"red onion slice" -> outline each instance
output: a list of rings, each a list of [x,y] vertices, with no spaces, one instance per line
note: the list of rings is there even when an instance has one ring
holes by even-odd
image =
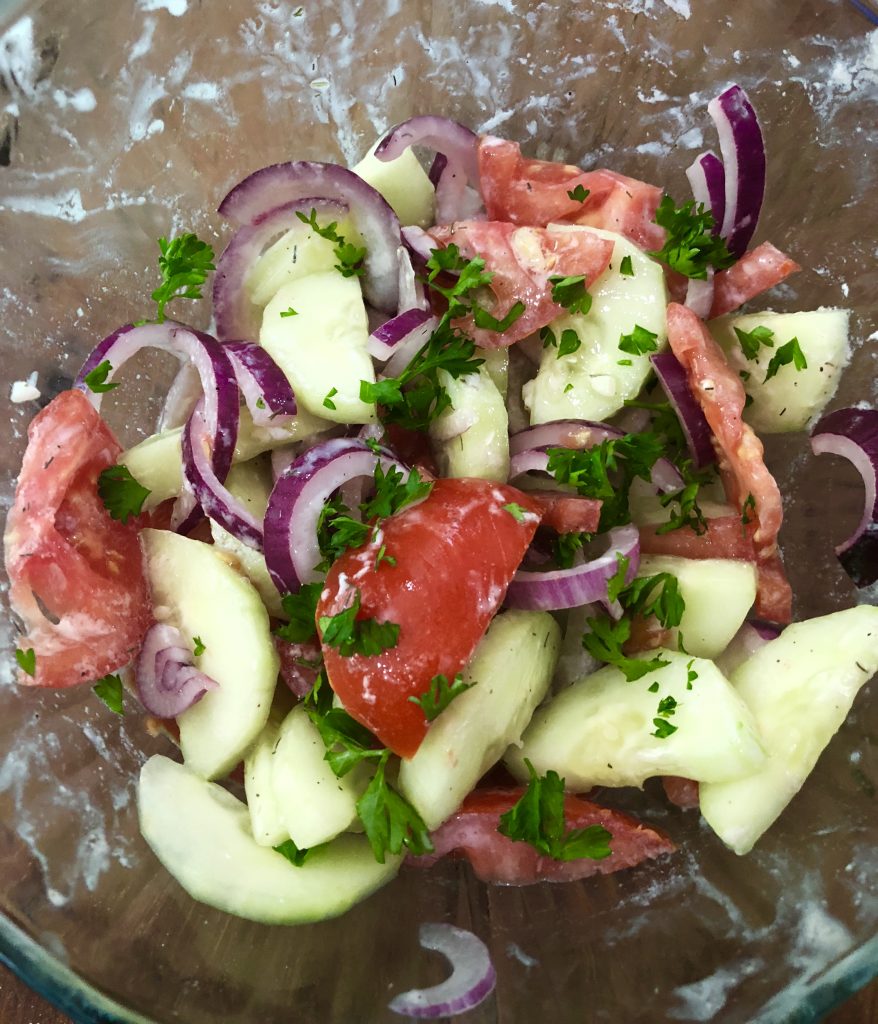
[[[703,279],[690,278],[688,282],[684,304],[703,320],[708,318],[712,307],[714,291],[714,276],[712,268],[707,268],[707,277]]]
[[[324,506],[334,491],[356,477],[373,476],[377,462],[386,472],[392,467],[406,474],[410,469],[398,460],[392,452],[385,448],[376,453],[364,441],[354,438],[336,438],[319,443],[297,458],[277,480],[270,495],[264,521],[264,548],[267,568],[280,593],[297,592],[302,584],[317,581],[322,577],[314,568],[322,560],[317,537],[317,524]]]
[[[696,468],[702,468],[715,462],[716,456],[712,441],[712,433],[700,406],[690,391],[685,371],[672,352],[662,352],[651,357],[651,362],[662,387],[679,420]]]
[[[347,204],[351,220],[366,245],[365,274],[362,280],[364,296],[369,304],[390,314],[398,311],[398,267],[396,254],[401,242],[399,221],[392,209],[379,192],[350,170],[334,164],[300,161],[273,165],[254,172],[229,192],[219,206],[219,214],[239,225],[256,225],[267,214],[281,206],[309,197],[318,197]]]
[[[182,439],[182,460],[184,477],[202,511],[240,541],[248,546],[261,551],[263,544],[263,533],[262,526],[244,505],[227,489],[214,471],[209,453],[209,433],[204,419],[202,402],[199,402],[183,430]]]
[[[736,83],[708,103],[708,111],[716,126],[725,170],[725,207],[720,234],[726,241],[730,252],[738,258],[743,255],[755,231],[764,196],[766,176],[766,157],[763,136],[755,111],[743,89]]]
[[[180,427],[186,422],[202,394],[201,380],[193,364],[185,363],[180,368],[170,387],[156,425],[156,432],[162,432]]]
[[[176,718],[202,698],[207,691],[218,688],[218,683],[194,667],[194,655],[179,630],[167,623],[155,623],[147,632],[135,665],[135,683],[141,703],[148,712],[160,718]]]
[[[430,304],[426,294],[425,286],[419,281],[412,264],[410,252],[404,244],[397,249],[397,255],[399,271],[399,309],[403,311],[411,309],[430,310]]]
[[[405,226],[401,232],[402,239],[408,251],[417,263],[423,264],[430,259],[432,253],[437,247],[436,243],[428,233],[419,227],[415,226]]]
[[[292,388],[286,376],[267,351],[259,345],[247,342],[234,342],[224,346],[233,363],[238,385],[254,425],[268,427],[285,425],[297,413],[297,404]]]
[[[388,360],[399,350],[403,348],[407,351],[417,343],[417,347],[410,354],[414,355],[426,342],[435,327],[436,321],[431,314],[420,309],[411,308],[405,311],[387,321],[372,332],[367,343],[367,350],[374,359],[384,362]],[[428,332],[423,329],[428,323],[433,324]]]
[[[432,315],[428,315],[426,319],[422,319],[420,323],[413,327],[405,337],[395,346],[382,371],[382,376],[386,378],[398,376],[406,368],[417,353],[427,344],[438,325],[438,319]]]
[[[639,565],[639,533],[636,526],[631,524],[610,530],[607,536],[611,545],[606,553],[595,559],[570,568],[539,572],[519,570],[509,585],[505,602],[507,606],[530,610],[557,610],[578,607],[589,603],[600,602],[609,608],[607,582],[619,571],[618,555],[629,559],[626,582],[632,582]]]
[[[480,207],[478,155],[479,137],[468,128],[453,120],[433,115],[419,115],[394,127],[376,146],[374,154],[379,160],[388,161],[395,159],[412,146],[420,145],[431,149],[446,159],[441,164],[434,160],[429,177],[436,190],[436,221],[442,225],[473,216],[473,206]]]
[[[823,417],[814,428],[811,438],[811,446],[814,454],[829,453],[847,458],[862,476],[865,490],[863,514],[855,530],[835,551],[844,569],[858,587],[870,586],[878,580],[878,486],[875,481],[878,474],[878,411],[871,409],[846,408],[838,410]]]
[[[442,953],[452,965],[452,973],[444,982],[426,989],[414,989],[397,995],[388,1005],[391,1010],[401,1015],[421,1019],[434,1019],[460,1014],[480,1004],[491,994],[496,984],[496,974],[487,948],[483,942],[471,932],[447,924],[429,923],[420,925],[419,940],[423,948]]]
[[[714,220],[713,234],[718,234],[722,227],[725,211],[725,169],[721,160],[711,150],[699,155],[691,166],[686,169],[686,174],[690,184],[695,201],[711,212]]]
[[[338,220],[348,212],[347,204],[321,198],[304,197],[266,211],[255,223],[242,226],[234,235],[219,258],[213,284],[213,302],[217,337],[224,342],[258,338],[261,324],[261,313],[250,300],[245,284],[250,271],[269,244],[291,229],[303,226],[296,214],[300,212],[309,217],[311,209],[316,210],[318,221],[327,223]]]

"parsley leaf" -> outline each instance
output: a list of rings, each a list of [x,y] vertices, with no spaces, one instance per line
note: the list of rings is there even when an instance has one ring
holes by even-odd
[[[35,677],[36,665],[36,654],[33,648],[26,650],[15,649],[15,656],[16,661],[21,670],[32,677]]]
[[[169,241],[163,237],[158,240],[160,254],[158,262],[163,282],[150,296],[157,305],[157,322],[162,323],[165,318],[165,306],[177,297],[196,300],[202,297],[201,289],[211,271],[215,270],[213,248],[207,243],[202,241],[193,233],[186,233]]]
[[[664,628],[672,628],[680,625],[685,607],[685,602],[680,592],[678,578],[669,573],[663,572],[647,577],[637,577],[621,591],[619,598],[626,611],[645,617],[655,616]]]
[[[375,494],[360,506],[364,517],[370,520],[374,518],[383,519],[396,514],[407,506],[428,496],[434,486],[431,481],[422,480],[418,468],[413,468],[407,476],[392,466],[385,473],[380,463],[376,463],[374,474]]]
[[[635,324],[633,331],[629,334],[621,334],[618,346],[620,350],[633,355],[642,355],[650,352],[654,352],[658,350],[657,339],[658,335],[640,326]]]
[[[391,622],[379,622],[373,619],[356,619],[360,606],[360,594],[357,589],[353,602],[349,607],[333,616],[321,616],[318,621],[323,643],[338,650],[342,656],[349,657],[355,654],[374,656],[397,645],[400,626]]]
[[[337,221],[323,227],[317,222],[317,210],[312,208],[308,217],[302,211],[296,211],[297,218],[308,226],[318,235],[334,244],[333,253],[339,262],[334,266],[344,277],[361,276],[365,273],[365,269],[362,265],[366,255],[366,248],[357,247],[345,240],[344,236],[340,235],[337,230]]]
[[[632,258],[630,255],[625,255],[622,259],[620,263],[619,273],[623,276],[635,276],[635,272],[633,267]]]
[[[199,636],[193,636],[193,654],[197,657],[204,653],[206,646]]]
[[[667,719],[661,718],[654,718],[653,723],[656,728],[652,735],[660,739],[665,739],[677,731],[678,727],[670,723]]]
[[[520,505],[514,502],[512,502],[502,506],[502,508],[510,514],[516,521],[520,523],[524,522],[525,517],[527,513]]]
[[[306,705],[306,711],[310,719],[317,729],[326,748],[325,759],[336,776],[342,778],[363,760],[379,760],[385,752],[374,735],[342,709],[331,707],[322,711],[315,707]],[[331,702],[331,691],[327,685],[327,690]]]
[[[512,324],[517,321],[527,308],[522,301],[517,301],[509,310],[502,319],[497,319],[488,311],[474,303],[472,309],[474,323],[476,327],[501,333],[507,331]]]
[[[104,360],[88,373],[84,378],[84,383],[93,393],[100,394],[108,392],[119,386],[118,382],[113,382],[107,383],[107,379],[113,368],[109,360]]]
[[[137,481],[123,463],[106,468],[99,474],[97,487],[98,493],[111,518],[126,523],[131,516],[139,515],[146,499],[151,492]]]
[[[323,406],[331,410],[336,410],[336,405],[332,400],[333,397],[339,393],[336,387],[332,387],[322,401]]]
[[[97,681],[92,687],[94,692],[106,705],[110,710],[119,715],[123,715],[123,686],[120,676],[116,674],[110,674]]]
[[[280,318],[287,318],[292,317],[298,315],[298,312],[291,306],[286,310],[279,313]]]
[[[585,858],[599,860],[610,856],[612,834],[600,825],[566,831],[564,804],[564,780],[551,769],[542,777],[538,776],[530,761],[525,759],[530,777],[526,791],[511,809],[499,817],[498,832],[515,841],[525,842],[545,856],[562,861]]]
[[[458,696],[476,684],[472,683],[464,683],[462,674],[458,673],[451,684],[444,674],[438,674],[432,678],[428,691],[419,697],[411,696],[407,700],[420,706],[424,713],[426,719],[431,722]]]
[[[775,376],[781,367],[792,363],[797,371],[801,371],[807,369],[808,364],[805,356],[801,349],[798,339],[794,337],[790,341],[779,347],[770,360],[763,383]]]
[[[303,866],[311,853],[319,847],[299,849],[291,838],[278,845],[271,848],[283,856],[292,864],[297,867]]]
[[[577,555],[592,538],[591,534],[584,532],[569,532],[552,537],[551,543],[552,555],[557,566],[562,569],[572,568],[575,563]]]
[[[274,633],[286,642],[296,644],[305,644],[315,639],[317,634],[316,619],[316,609],[324,583],[316,582],[302,585],[297,594],[284,594],[281,601],[284,612],[289,616],[290,621],[279,627]]]
[[[616,553],[617,562],[617,572],[607,581],[607,588],[608,598],[610,602],[614,602],[619,599],[620,595],[626,586],[626,579],[630,564],[630,559],[618,552]]]
[[[696,535],[700,536],[707,532],[708,526],[705,518],[697,500],[697,496],[701,485],[699,481],[691,481],[678,491],[662,495],[659,500],[663,508],[675,505],[679,506],[678,512],[672,509],[670,519],[655,530],[660,536],[687,526],[693,530]]]
[[[747,532],[746,527],[750,525],[755,519],[756,509],[755,497],[749,492],[743,503],[741,512],[742,536],[746,537]]]
[[[648,254],[689,278],[706,280],[708,267],[712,267],[718,270],[730,267],[736,258],[728,251],[725,240],[712,233],[715,223],[713,216],[703,205],[691,200],[678,209],[670,196],[664,195],[657,209],[654,222],[667,230],[667,239],[662,249]]]
[[[583,184],[579,183],[572,190],[568,190],[567,193],[569,199],[583,203],[590,194],[590,190],[584,188]]]
[[[385,750],[380,758],[376,772],[368,787],[357,802],[356,808],[375,857],[379,863],[384,863],[386,853],[400,854],[404,846],[415,855],[432,852],[434,848],[429,836],[429,831],[419,813],[385,781],[385,768],[390,752]]]
[[[552,330],[547,326],[540,329],[539,336],[543,343],[543,348],[558,347],[557,358],[573,353],[581,347],[582,342],[577,332],[573,329],[569,328],[562,331],[560,343]]]
[[[592,304],[592,296],[587,292],[584,275],[576,276],[553,276],[548,279],[552,285],[552,300],[572,313],[588,314]]]
[[[686,689],[691,690],[694,682],[699,678],[698,672],[692,668],[694,662],[694,658],[687,663],[687,678]]]
[[[582,644],[585,650],[598,660],[613,665],[621,670],[629,682],[639,679],[651,672],[665,667],[670,663],[657,656],[650,660],[630,658],[623,653],[622,646],[630,638],[631,624],[629,620],[624,618],[615,623],[609,616],[587,619],[586,624],[590,631],[583,635]]]
[[[743,353],[748,360],[754,360],[758,357],[760,346],[774,348],[774,331],[764,326],[756,326],[753,330],[748,332],[736,327],[734,329]]]

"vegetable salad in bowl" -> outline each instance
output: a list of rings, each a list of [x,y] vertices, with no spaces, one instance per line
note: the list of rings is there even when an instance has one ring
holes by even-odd
[[[354,169],[302,160],[255,171],[220,202],[230,237],[221,255],[191,233],[161,240],[154,315],[113,331],[91,352],[74,383],[34,418],[4,541],[12,604],[22,626],[16,654],[22,683],[53,688],[87,684],[116,712],[142,704],[149,726],[179,747],[145,762],[137,791],[141,832],[163,865],[196,900],[258,922],[292,924],[339,916],[398,873],[465,856],[482,881],[512,885],[572,881],[674,855],[675,843],[661,828],[614,807],[614,791],[660,777],[669,801],[695,810],[730,849],[745,855],[792,801],[878,664],[878,610],[866,604],[797,623],[779,544],[783,497],[765,463],[759,435],[810,430],[813,450],[847,457],[861,472],[867,489],[862,521],[837,554],[858,587],[878,580],[878,412],[863,407],[824,414],[849,355],[847,310],[739,311],[801,268],[768,242],[750,249],[766,189],[763,132],[744,90],[733,85],[709,104],[721,155],[705,151],[687,171],[692,198],[606,170],[527,159],[518,145],[436,116],[417,116],[389,131]],[[124,452],[101,417],[128,359],[147,347],[172,353],[181,363],[153,435]],[[470,1008],[490,993],[494,970],[478,948],[441,993],[409,992],[390,1005],[402,1014],[436,1016]],[[193,329],[174,317],[212,287],[213,333]],[[426,932],[423,943],[454,958],[474,936]]]

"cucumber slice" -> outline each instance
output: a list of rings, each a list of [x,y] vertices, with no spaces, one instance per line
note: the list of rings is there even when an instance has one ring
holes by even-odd
[[[200,636],[206,650],[195,660],[199,668],[218,682],[219,688],[210,692],[178,718],[181,750],[187,765],[198,774],[210,779],[223,776],[238,764],[267,722],[280,665],[271,635],[268,615],[253,585],[232,568],[215,546],[162,530],[144,529],[140,534],[154,607],[161,616],[179,629],[185,638]]]
[[[151,436],[123,453],[118,461],[126,466],[137,481],[151,491],[143,506],[147,510],[152,510],[165,500],[179,495],[182,481],[181,428],[175,428]],[[261,453],[302,441],[312,440],[334,426],[326,420],[313,415],[300,407],[299,412],[290,424],[284,427],[273,427],[270,432],[254,426],[245,408],[241,408],[238,436],[233,458],[236,462],[247,461]]]
[[[523,781],[529,777],[523,759],[528,758],[541,775],[552,768],[565,778],[568,789],[581,792],[595,786],[641,786],[646,778],[661,775],[675,775],[702,781],[738,778],[759,768],[766,758],[749,708],[711,661],[691,657],[679,652],[660,649],[649,653],[649,657],[659,655],[671,664],[630,683],[620,670],[609,666],[573,684],[536,713],[524,735],[521,749],[512,748],[504,759],[512,772]],[[678,728],[664,740],[654,736],[659,701],[670,696],[678,702],[674,715],[666,720]],[[697,675],[688,690],[689,665]],[[650,693],[649,686],[658,682],[658,690]]]
[[[426,228],[434,223],[435,192],[432,184],[411,149],[406,150],[397,158],[391,161],[382,161],[373,156],[377,141],[364,158],[351,170],[379,192],[394,210],[402,225],[415,225]]]
[[[864,605],[788,626],[781,636],[765,645],[734,671],[731,681],[752,710],[769,756],[764,767],[737,781],[714,782],[701,788],[700,804],[703,817],[726,844],[739,854],[746,853],[774,822],[801,787],[823,751],[848,714],[858,691],[878,669],[878,607]]]
[[[288,835],[301,850],[325,843],[349,828],[357,819],[356,803],[368,785],[370,775],[365,765],[358,765],[342,778],[337,778],[325,758],[326,749],[318,731],[309,718],[303,707],[299,706],[291,711],[281,726],[272,764],[272,785],[275,802]]]
[[[388,854],[384,865],[376,863],[366,838],[346,834],[310,856],[302,867],[295,867],[280,854],[254,842],[247,807],[220,786],[201,779],[184,766],[156,754],[142,768],[137,796],[141,833],[163,865],[194,899],[225,912],[266,924],[300,924],[338,916],[388,882],[396,873],[402,859]]]
[[[455,379],[444,370],[438,372],[440,382],[447,392],[452,404],[430,424],[429,432],[434,444],[434,449],[442,477],[475,477],[504,482],[508,479],[510,458],[508,417],[504,400],[486,366],[482,366],[477,373],[468,374]]]
[[[801,431],[820,413],[835,393],[841,372],[851,358],[848,336],[850,311],[844,309],[822,308],[815,311],[788,313],[763,312],[720,318],[709,324],[710,331],[723,349],[736,372],[750,375],[743,380],[745,390],[752,400],[743,416],[758,433],[778,433]],[[807,368],[799,371],[791,364],[781,366],[776,375],[765,382],[770,360],[779,348],[795,337],[807,361]],[[760,346],[756,360],[748,360],[743,353],[734,328],[749,332],[758,326],[765,326],[774,332],[774,347]]]
[[[460,695],[436,718],[414,757],[400,762],[399,789],[417,809],[431,830],[456,810],[481,777],[496,762],[511,743],[517,743],[535,708],[546,694],[558,658],[561,631],[550,614],[542,612],[512,610],[496,616],[463,674],[464,680],[476,684]]]
[[[283,235],[266,250],[255,263],[247,275],[244,285],[252,303],[259,308],[264,308],[283,286],[290,282],[314,273],[333,271],[338,260],[334,252],[335,244],[316,234],[307,224],[299,223]],[[350,233],[350,224],[342,223],[337,230],[347,239]],[[317,220],[323,227],[323,219],[328,224],[331,220],[325,217]]]
[[[255,842],[261,846],[275,847],[290,838],[274,794],[273,777],[273,755],[279,739],[279,726],[269,720],[246,756],[244,763],[245,790],[252,831]]]
[[[359,397],[360,381],[375,382],[374,367],[367,350],[369,330],[367,315],[358,279],[332,270],[290,282],[281,288],[264,309],[260,340],[291,382],[298,404],[314,414],[337,423],[374,423],[376,416],[374,404],[362,402]],[[282,317],[291,307],[297,315]]]
[[[698,657],[712,659],[720,655],[727,647],[741,626],[754,602],[756,593],[756,572],[754,566],[747,562],[724,559],[695,560],[674,556],[643,555],[636,576],[645,577],[666,572],[676,577],[686,606],[679,627],[670,631],[673,639],[668,646],[675,646],[678,636],[682,632],[685,650]]]
[[[288,615],[283,609],[280,595],[268,572],[263,554],[241,542],[212,519],[209,526],[215,545],[232,557],[237,568],[253,583],[270,615],[276,618],[287,619]],[[263,518],[272,486],[270,467],[264,459],[258,458],[233,465],[225,482],[227,489],[247,507],[259,521]]]
[[[564,315],[549,325],[558,340],[565,329],[574,329],[582,343],[577,351],[558,358],[558,348],[550,347],[543,351],[538,375],[524,386],[523,397],[534,424],[565,418],[579,418],[602,421],[619,411],[626,400],[635,398],[642,388],[651,369],[649,354],[633,355],[619,349],[620,336],[632,333],[636,324],[657,335],[656,344],[659,350],[665,347],[667,294],[662,267],[621,235],[596,228],[583,228],[615,242],[610,268],[589,288],[594,302],[588,315]],[[634,275],[628,276],[620,274],[621,260],[630,256]],[[554,227],[570,231],[568,225],[549,225],[550,232]]]

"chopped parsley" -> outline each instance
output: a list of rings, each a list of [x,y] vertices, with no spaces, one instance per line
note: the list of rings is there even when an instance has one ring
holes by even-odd
[[[793,364],[797,372],[807,369],[808,364],[805,356],[801,349],[798,339],[794,337],[790,341],[779,347],[771,358],[768,367],[763,383],[774,377],[782,366]]]
[[[647,577],[637,577],[620,592],[619,599],[626,611],[644,618],[654,616],[664,628],[669,629],[680,625],[685,608],[685,602],[680,592],[678,578],[669,573],[663,572]]]
[[[99,474],[97,487],[99,495],[110,516],[115,519],[127,524],[129,518],[140,514],[146,499],[151,492],[137,481],[123,463],[106,468]]]
[[[206,649],[206,646],[199,636],[193,636],[193,653],[195,657],[202,655]]]
[[[654,222],[667,230],[667,238],[661,250],[648,253],[652,256],[688,278],[705,280],[709,266],[719,270],[730,266],[736,261],[722,238],[712,233],[715,223],[713,216],[701,203],[696,206],[694,199],[677,208],[671,196],[664,195],[657,209]]]
[[[567,393],[573,389],[573,384],[571,383],[567,383],[563,389],[563,393]]]
[[[386,551],[386,545],[382,544],[377,553],[374,567],[376,571],[382,563],[386,563],[391,567],[395,567],[397,564],[396,558],[387,554]]]
[[[677,727],[664,718],[657,717],[652,720],[656,730],[651,735],[660,739],[666,739],[677,731]]]
[[[629,366],[629,367],[633,365],[633,361],[627,358],[625,359],[621,359],[617,361],[617,365],[624,366]]]
[[[755,326],[752,331],[745,331],[736,326],[734,330],[737,337],[743,354],[749,360],[757,360],[761,346],[773,348],[774,344],[773,337],[775,332],[764,326]]]
[[[622,351],[634,355],[641,355],[657,351],[658,347],[657,342],[658,335],[640,326],[635,324],[633,331],[629,334],[621,334],[618,347]]]
[[[21,670],[32,677],[35,677],[36,667],[36,654],[33,648],[26,650],[15,649],[15,656],[16,661]]]
[[[691,690],[695,681],[700,677],[697,671],[693,669],[694,658],[687,663],[687,678],[686,689]]]
[[[590,190],[584,188],[583,184],[579,183],[573,189],[567,191],[568,198],[583,204],[590,194]]]
[[[592,304],[592,296],[587,292],[584,274],[575,276],[551,276],[548,281],[552,284],[552,300],[574,314],[578,313],[584,315],[588,313]]]
[[[658,706],[658,715],[665,717],[673,716],[677,707],[677,702],[673,696],[667,696],[661,700]]]
[[[582,342],[577,332],[570,328],[562,330],[560,343],[550,328],[546,327],[540,330],[540,338],[542,339],[544,348],[553,347],[557,347],[557,358],[574,353],[581,347]]]
[[[751,377],[751,373],[745,370],[741,370],[738,375],[743,382],[747,382]]]
[[[291,838],[278,845],[271,848],[283,856],[292,864],[297,867],[303,866],[314,848],[299,849]]]
[[[306,705],[306,711],[310,719],[317,729],[326,748],[325,759],[336,776],[340,778],[345,776],[357,765],[365,761],[377,761],[386,753],[374,735],[342,709],[330,707],[321,711],[315,707]],[[326,689],[331,702],[331,691],[327,685]]]
[[[526,306],[522,301],[516,301],[502,319],[497,319],[488,311],[474,303],[472,307],[473,319],[476,327],[500,333],[507,331],[520,317],[525,312]]]
[[[289,621],[278,628],[275,632],[278,637],[287,642],[295,644],[305,644],[315,640],[317,635],[316,620],[316,609],[323,587],[323,582],[303,584],[297,593],[283,595],[282,600],[283,611],[289,616]]]
[[[432,722],[457,697],[476,684],[474,683],[464,683],[462,674],[458,673],[450,684],[445,674],[438,674],[432,678],[428,691],[419,697],[411,696],[407,700],[418,705],[423,710],[426,720]]]
[[[378,762],[377,770],[367,788],[356,804],[357,811],[376,860],[384,864],[386,853],[399,854],[404,847],[416,855],[432,852],[434,848],[425,823],[414,807],[410,804],[385,781],[385,767],[391,751],[385,750]]]
[[[113,368],[108,359],[101,362],[84,377],[84,383],[93,393],[100,394],[108,392],[119,386],[118,382],[113,382],[107,383],[107,379]]]
[[[700,536],[706,533],[708,528],[706,520],[697,500],[697,496],[701,485],[701,481],[690,481],[679,491],[662,495],[659,500],[663,508],[678,506],[677,510],[671,507],[671,514],[669,520],[655,529],[657,534],[665,534],[688,526],[696,535]]]
[[[592,535],[585,532],[571,532],[553,536],[551,543],[552,555],[557,566],[562,569],[572,568],[575,563],[577,554],[581,551],[585,544],[591,541]]]
[[[498,832],[512,840],[527,843],[543,855],[561,861],[569,861],[584,858],[599,860],[610,856],[612,834],[602,826],[594,825],[581,829],[566,830],[564,780],[551,769],[543,776],[538,776],[530,761],[524,759],[530,776],[526,791],[511,809],[499,817]]]
[[[655,693],[659,691],[659,685],[658,681],[654,681],[648,688],[648,692]]]
[[[633,266],[632,257],[629,255],[625,255],[620,262],[619,273],[623,276],[635,276],[635,272]]]
[[[323,406],[331,410],[336,410],[336,404],[332,400],[333,397],[339,393],[336,387],[332,387],[322,401]]]
[[[316,234],[334,244],[333,252],[338,262],[335,267],[344,277],[361,276],[366,272],[363,263],[366,256],[366,248],[358,247],[346,241],[344,237],[338,233],[336,221],[322,227],[317,221],[317,214],[316,209],[312,208],[308,217],[300,211],[295,212],[298,219],[309,226]]]
[[[113,712],[120,715],[124,714],[123,705],[123,695],[124,689],[120,676],[116,674],[110,674],[97,681],[93,686],[93,691],[106,705]]]
[[[671,663],[657,656],[649,660],[630,658],[623,653],[622,648],[631,636],[631,621],[625,618],[615,621],[607,615],[596,618],[589,618],[585,621],[589,631],[583,635],[582,645],[586,651],[598,660],[619,668],[629,682],[639,679],[666,666]]]
[[[211,271],[215,270],[213,249],[209,244],[201,240],[193,233],[186,233],[169,241],[165,237],[158,240],[160,252],[158,263],[163,283],[152,293],[151,298],[157,305],[157,323],[164,322],[166,304],[177,298],[197,300],[202,298],[202,287]]]
[[[338,650],[342,656],[349,657],[355,655],[374,656],[397,645],[400,628],[398,624],[390,622],[379,622],[374,619],[357,619],[360,608],[360,594],[357,589],[353,602],[348,608],[332,616],[321,616],[318,621],[323,643]]]
[[[524,522],[525,517],[528,513],[518,503],[512,502],[501,507],[510,514],[516,521],[520,523]]]
[[[396,514],[409,505],[428,496],[434,486],[431,481],[422,480],[418,468],[413,468],[407,476],[392,466],[385,472],[379,462],[374,471],[375,494],[360,506],[365,519],[383,519]]]
[[[284,311],[281,311],[279,315],[282,318],[287,318],[292,317],[298,315],[298,312],[291,306]]]

